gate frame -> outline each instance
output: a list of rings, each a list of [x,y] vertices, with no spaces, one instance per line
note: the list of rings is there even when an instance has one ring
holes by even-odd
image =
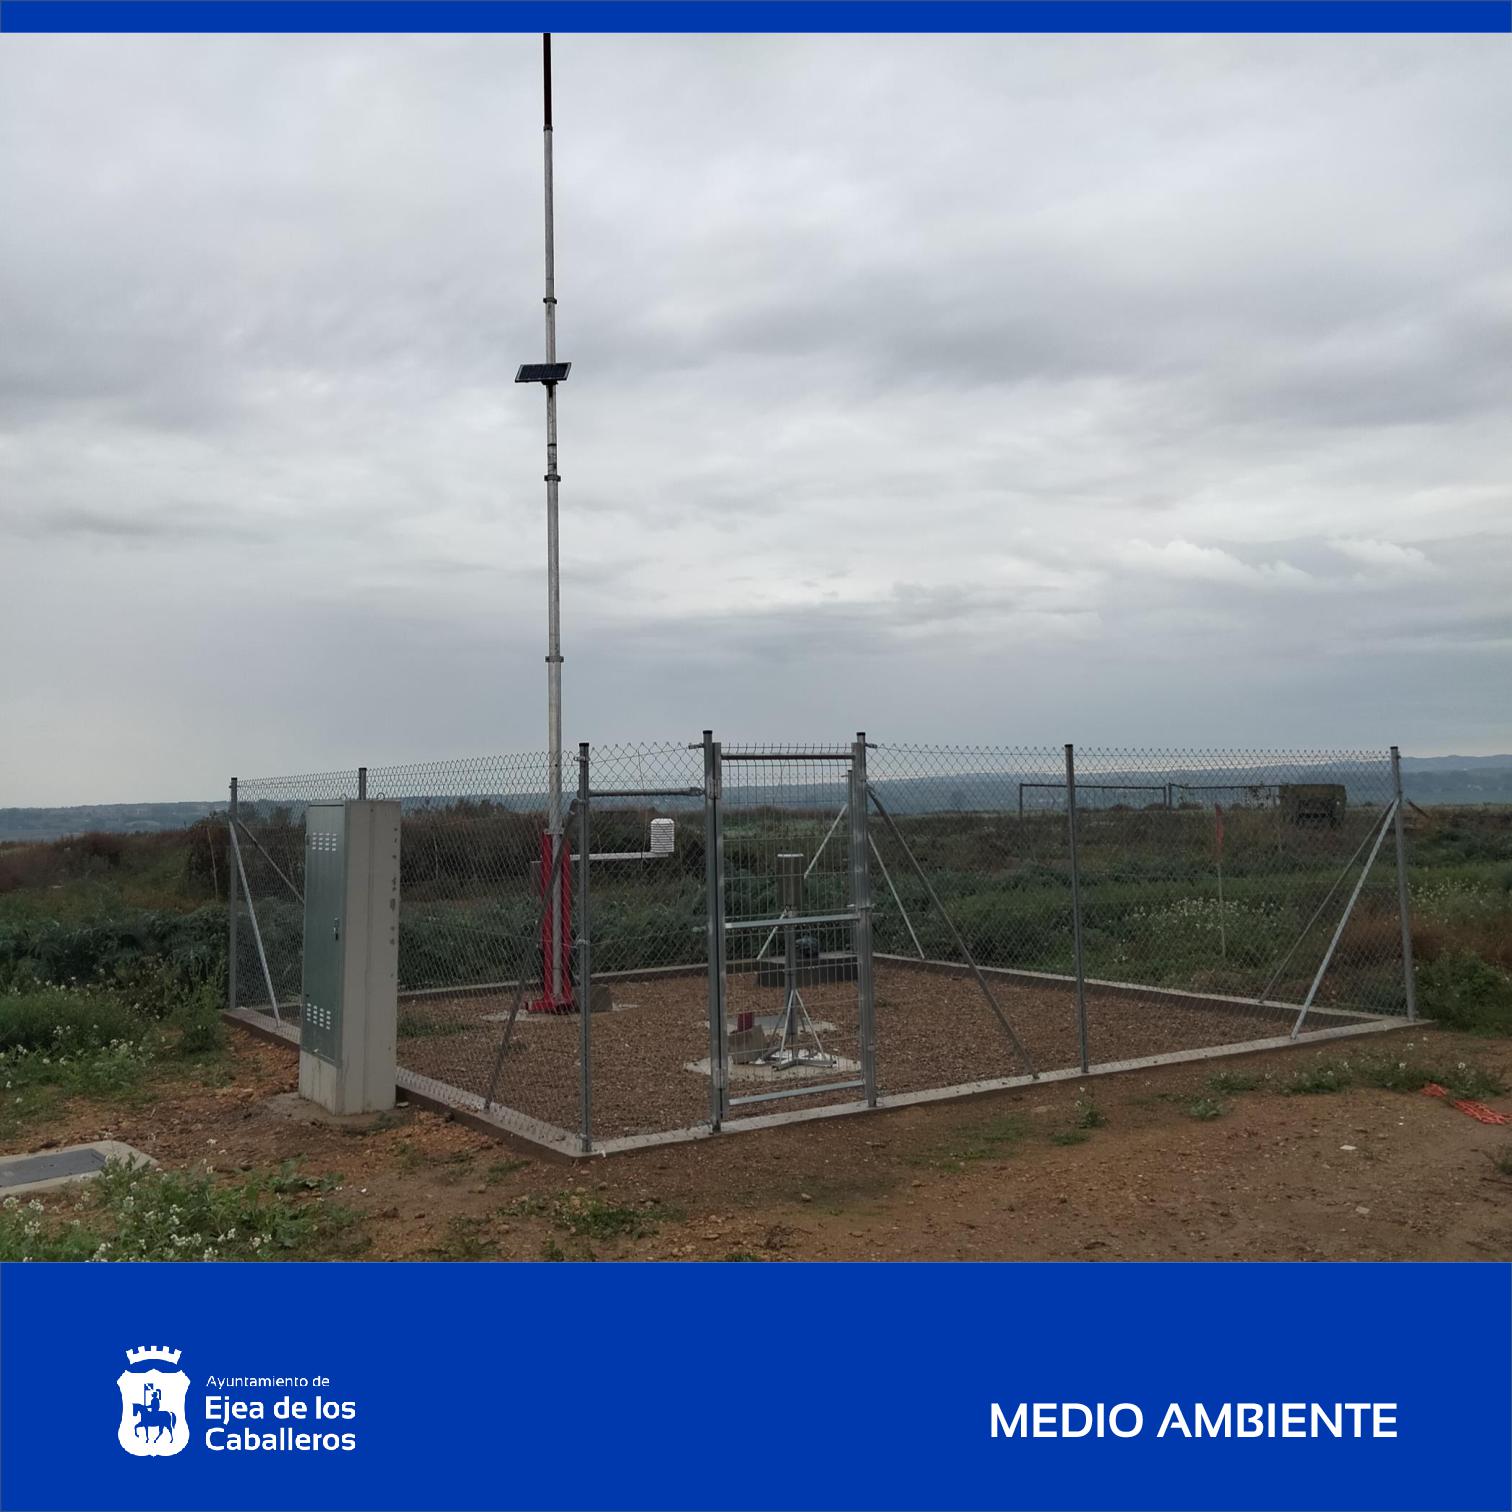
[[[709,1128],[719,1133],[734,1107],[858,1088],[866,1108],[877,1107],[875,1005],[871,923],[868,814],[864,731],[847,747],[819,750],[737,750],[728,754],[709,730],[704,731],[706,872],[711,1088]],[[763,761],[845,763],[850,853],[850,905],[845,911],[822,916],[826,922],[849,922],[857,961],[858,1036],[861,1066],[860,1078],[853,1082],[798,1085],[786,1090],[736,1099],[730,1098],[727,1023],[728,962],[723,823],[724,763],[740,764]],[[742,928],[761,928],[773,920],[742,921]]]
[[[594,1151],[592,1132],[592,909],[591,864],[593,860],[591,823],[593,800],[677,798],[697,798],[702,790],[696,787],[652,786],[596,789],[592,785],[592,743],[580,741],[578,759],[578,793],[562,824],[564,836],[570,822],[576,821],[578,853],[568,860],[577,862],[577,898],[574,915],[575,980],[571,986],[580,1021],[580,1117],[577,1137],[580,1153],[587,1155]],[[599,860],[627,859],[622,855],[598,855]],[[707,785],[703,791],[707,803]]]

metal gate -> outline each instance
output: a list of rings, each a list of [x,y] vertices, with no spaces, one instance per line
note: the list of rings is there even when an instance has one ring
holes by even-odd
[[[844,749],[725,748],[705,732],[705,845],[708,871],[709,935],[710,1122],[717,1129],[732,1116],[843,1102],[877,1102],[865,738]]]

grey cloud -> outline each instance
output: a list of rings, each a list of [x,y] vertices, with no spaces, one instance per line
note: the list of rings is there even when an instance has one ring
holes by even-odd
[[[1512,482],[1503,411],[1512,340],[1505,248],[1512,237],[1512,105],[1501,61],[1475,39],[569,38],[557,48],[560,319],[573,376],[561,397],[568,734],[606,740],[731,730],[811,738],[858,727],[923,738],[1508,747]],[[543,721],[542,398],[509,380],[541,348],[538,65],[532,38],[13,38],[0,71],[0,549],[8,565],[0,637],[35,648],[7,665],[0,803],[218,792],[226,774],[540,745]]]

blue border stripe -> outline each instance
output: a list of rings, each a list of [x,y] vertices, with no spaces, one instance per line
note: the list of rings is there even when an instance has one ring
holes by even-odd
[[[1051,1512],[1509,1512],[1512,1271],[1506,1264],[1230,1264],[573,1265],[276,1263],[272,1264],[0,1265],[0,1503],[10,1512],[321,1509],[366,1512],[617,1509],[621,1512],[990,1512],[1019,1507]],[[148,1343],[182,1350],[184,1442],[173,1458],[133,1457],[121,1441],[127,1351]],[[1010,1419],[1019,1403],[1132,1404],[1144,1421],[1131,1435],[992,1436],[992,1402]],[[1239,1428],[1242,1403],[1379,1404],[1390,1432],[1286,1434],[1279,1406],[1274,1428]],[[1171,1403],[1195,1424],[1197,1403],[1234,1432],[1160,1435]],[[290,1445],[282,1435],[313,1428],[354,1434],[351,1444]],[[239,1430],[277,1435],[275,1444],[229,1440]]]
[[[377,32],[400,33],[558,32],[629,33],[683,32],[966,33],[1504,33],[1512,31],[1512,0],[810,0],[497,0],[0,0],[0,31],[15,33],[65,32]]]

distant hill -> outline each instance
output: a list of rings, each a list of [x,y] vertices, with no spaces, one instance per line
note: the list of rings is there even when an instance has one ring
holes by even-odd
[[[0,841],[45,841],[92,831],[119,833],[150,833],[187,827],[222,805],[206,802],[171,802],[165,803],[109,804],[45,808],[0,808]]]
[[[1408,768],[1404,757],[1403,790],[1408,799],[1421,805],[1500,804],[1512,803],[1512,762],[1501,766],[1488,765],[1471,768]],[[1488,762],[1505,762],[1508,758],[1484,758]]]
[[[1479,770],[1512,769],[1512,754],[1467,757],[1456,755],[1422,757],[1402,756],[1403,771]]]
[[[119,804],[45,808],[0,808],[0,841],[43,841],[91,831],[149,833],[182,828],[225,806],[219,802],[192,802]],[[1512,755],[1402,757],[1404,791],[1408,799],[1422,805],[1512,804]],[[876,783],[886,802],[900,812],[925,812],[937,808],[1001,802],[1003,777],[965,772],[946,778],[881,780]],[[1150,784],[1167,777],[1179,782],[1232,781],[1233,773],[1189,769],[1167,773],[1099,773],[1100,780]],[[1325,764],[1293,773],[1291,780],[1341,780],[1354,789],[1356,773],[1331,771]],[[730,784],[725,795],[736,802],[784,801],[778,792]],[[544,794],[534,798],[518,794],[507,801],[510,807],[525,809],[544,805]],[[797,785],[792,801],[816,802],[813,787]],[[1140,801],[1131,794],[1112,794],[1101,801]],[[1059,782],[1059,772],[1037,774],[1048,781]],[[1084,800],[1090,808],[1100,801],[1089,792]],[[834,801],[842,802],[841,786],[835,783]],[[1368,796],[1378,798],[1377,783]],[[424,801],[423,795],[413,795],[412,801]]]
[[[1088,809],[1120,804],[1138,807],[1163,801],[1149,785],[1171,781],[1176,802],[1243,802],[1240,786],[1217,787],[1235,784],[1240,774],[1231,768],[1191,766],[1186,768],[1121,770],[1102,768],[1079,776],[1080,805]],[[1512,755],[1475,758],[1403,758],[1403,789],[1406,799],[1421,806],[1512,804]],[[963,773],[925,778],[873,778],[882,800],[899,813],[917,813],[952,807],[971,808],[1002,804],[1004,778],[990,773]],[[1377,805],[1387,797],[1381,768],[1364,769],[1357,763],[1332,764],[1318,761],[1256,772],[1272,781],[1343,784],[1351,801]],[[1063,776],[1058,772],[1030,773],[1021,774],[1027,782],[1037,776],[1047,786],[1024,791],[1026,809],[1060,808],[1064,803]]]

